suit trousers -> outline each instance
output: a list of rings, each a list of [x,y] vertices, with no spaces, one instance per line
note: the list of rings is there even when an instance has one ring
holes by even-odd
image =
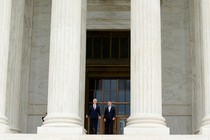
[[[93,118],[91,119],[90,120],[90,134],[97,134],[97,130],[98,120],[99,119]]]
[[[113,127],[114,121],[109,119],[107,119],[105,123],[105,134],[113,134]]]

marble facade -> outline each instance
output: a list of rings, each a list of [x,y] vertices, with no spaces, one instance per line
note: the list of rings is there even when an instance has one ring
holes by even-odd
[[[163,115],[165,117],[167,126],[171,128],[171,134],[192,134],[192,90],[191,67],[191,50],[189,32],[190,32],[189,19],[189,0],[185,0],[173,1],[163,0],[161,7],[161,18],[162,60],[162,73]],[[30,79],[29,104],[28,110],[30,114],[28,120],[34,123],[28,125],[29,133],[37,133],[37,127],[42,125],[40,118],[46,112],[47,108],[46,104],[47,100],[48,74],[50,38],[51,4],[51,0],[34,0],[34,8],[32,36],[31,66]],[[130,0],[113,1],[114,6],[111,1],[103,1],[87,0],[87,30],[100,29],[122,29],[126,30],[130,29]]]
[[[208,100],[203,103],[204,99],[208,99],[208,88],[204,88],[204,94],[200,95],[203,81],[207,86],[209,81],[202,77],[209,76],[208,69],[208,64],[203,62],[209,57],[202,57],[202,51],[209,46],[208,32],[210,27],[208,25],[209,21],[208,8],[209,4],[208,0],[179,0],[161,0],[160,12],[161,36],[158,40],[162,42],[160,54],[162,66],[158,76],[163,75],[158,81],[162,82],[162,91],[156,87],[159,93],[162,93],[162,98],[157,94],[160,110],[157,111],[166,121],[165,125],[170,129],[170,134],[195,134],[199,132],[202,121],[204,128],[204,134],[208,134],[208,128],[209,124],[208,120],[209,106]],[[8,60],[6,58],[2,64],[0,74],[7,75],[8,80],[7,86],[1,86],[0,90],[6,92],[6,87],[14,86],[19,86],[18,93],[14,93],[16,97],[20,97],[19,106],[12,109],[19,109],[19,115],[13,123],[11,120],[14,116],[10,113],[4,114],[4,110],[10,108],[10,106],[5,107],[3,106],[0,107],[0,119],[5,116],[10,119],[8,123],[16,125],[15,131],[23,133],[37,133],[37,127],[43,126],[41,118],[47,111],[47,103],[49,106],[48,95],[48,86],[50,83],[48,80],[50,62],[50,33],[52,38],[51,16],[52,10],[52,0],[25,0],[25,5],[22,5],[24,12],[24,23],[19,22],[22,26],[18,26],[20,37],[22,49],[21,50],[22,60],[21,64],[17,62],[18,67],[18,71],[16,80],[20,79],[21,83],[10,82],[11,71],[5,71],[6,67],[12,66],[10,60],[16,57],[17,61],[20,57],[8,53]],[[87,0],[87,22],[86,24],[87,30],[130,30],[131,10],[131,4],[130,0]],[[30,136],[34,139],[52,139],[51,136],[36,135],[19,136],[4,135],[6,140],[14,139],[29,139]],[[162,137],[142,137],[142,139],[176,139],[180,138],[185,139],[210,139],[209,137],[201,136],[192,136],[174,137],[166,136],[166,138]],[[76,116],[83,118],[83,109],[79,106],[78,110],[68,110],[67,108],[65,113],[74,111]],[[0,83],[6,85],[5,81],[6,77],[0,77]],[[12,28],[12,19],[11,17],[10,31],[8,26],[8,31],[13,32],[17,31]],[[48,111],[54,112],[59,111],[53,108],[52,102],[51,110],[48,105]],[[77,91],[84,90],[79,85],[75,85]],[[10,22],[5,16],[0,14],[0,16],[5,18],[4,22]],[[109,139],[108,137],[98,136],[98,139]],[[78,67],[84,74],[84,70],[78,63]],[[58,136],[57,139],[66,139],[69,137],[62,137]],[[6,44],[9,46],[8,36],[4,36],[7,40]],[[86,139],[82,136],[80,137],[75,137],[75,139]],[[4,93],[0,92],[0,96],[6,97]],[[152,3],[158,0],[146,0]],[[84,95],[79,95],[76,97],[79,101],[79,96],[84,97]],[[122,138],[122,136],[112,138],[115,139]],[[206,49],[206,56],[208,56],[208,49]],[[1,98],[2,103],[7,101]],[[13,7],[11,3],[6,3],[10,6]],[[79,64],[85,64],[84,60]],[[84,123],[80,121],[80,127]],[[204,45],[199,46],[201,41]],[[2,50],[7,52],[6,47]],[[85,26],[80,27],[82,31]],[[5,26],[3,22],[0,26]],[[205,115],[208,119],[203,119]],[[136,110],[133,112],[141,113]],[[71,41],[68,43],[76,43]],[[78,59],[82,59],[78,55]],[[9,64],[4,64],[8,61]],[[8,93],[13,91],[8,90]],[[205,69],[200,70],[201,67]]]

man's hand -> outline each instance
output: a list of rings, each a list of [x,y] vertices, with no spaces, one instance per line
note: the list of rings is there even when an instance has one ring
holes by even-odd
[[[101,116],[99,116],[98,119],[101,119]]]
[[[112,120],[113,120],[114,122],[115,118],[114,116]]]
[[[88,118],[88,115],[86,115],[86,118]]]
[[[106,119],[104,117],[104,122],[106,122]]]

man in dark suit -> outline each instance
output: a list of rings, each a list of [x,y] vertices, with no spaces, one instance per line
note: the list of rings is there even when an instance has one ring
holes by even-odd
[[[113,134],[113,127],[115,119],[116,113],[115,108],[116,107],[112,106],[112,102],[110,101],[108,101],[108,105],[105,109],[104,115],[105,129],[105,134]]]
[[[101,106],[97,105],[97,99],[93,99],[93,106],[92,104],[89,108],[89,114],[88,114],[90,118],[90,134],[97,134],[98,119],[101,119],[101,114],[100,107]],[[88,117],[87,115],[86,117]]]

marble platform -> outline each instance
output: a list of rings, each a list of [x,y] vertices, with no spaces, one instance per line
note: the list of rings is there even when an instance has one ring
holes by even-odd
[[[70,135],[54,135],[30,134],[6,134],[4,135],[0,135],[0,140],[210,140],[210,134],[209,136],[199,135],[176,135],[158,136],[152,135],[154,136],[138,135],[134,135],[130,136],[130,135],[125,136],[121,135],[111,135],[113,136],[107,135],[76,135],[78,136]]]

